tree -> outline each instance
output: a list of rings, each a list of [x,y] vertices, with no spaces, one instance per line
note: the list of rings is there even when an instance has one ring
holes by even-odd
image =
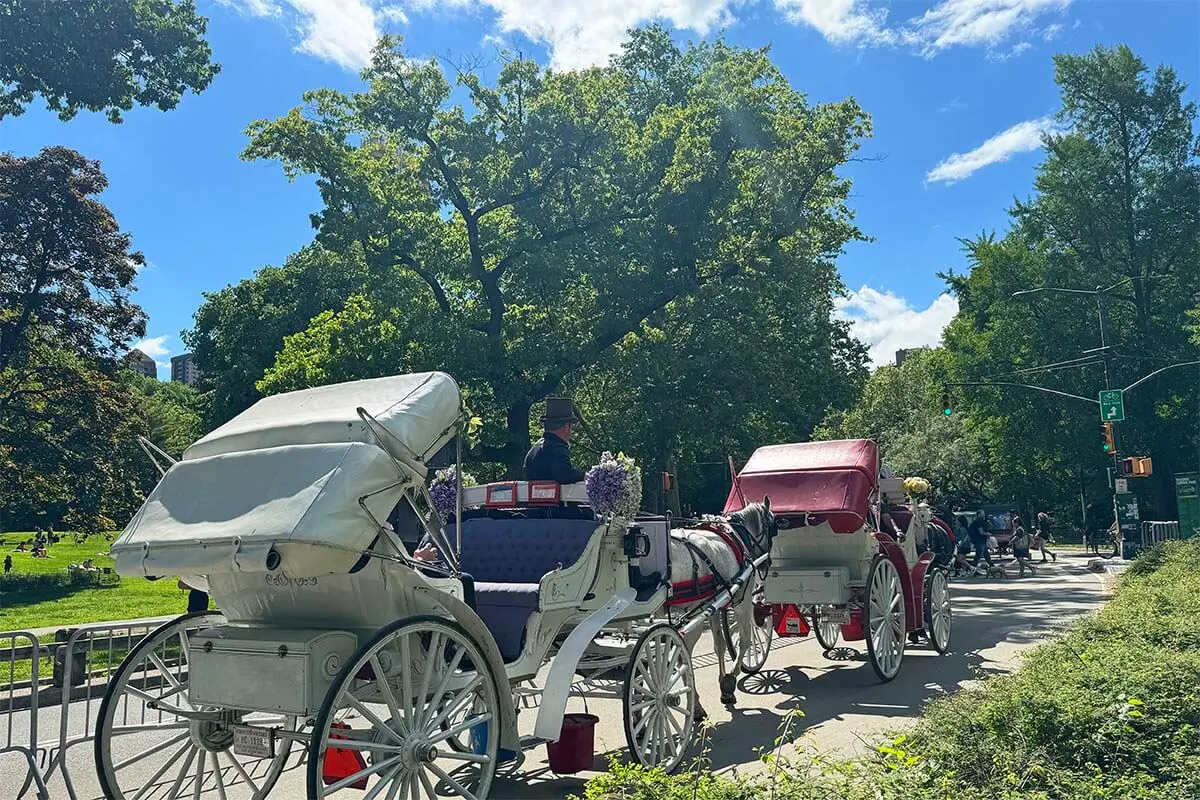
[[[136,396],[148,439],[176,458],[202,435],[206,406],[206,397],[192,387],[182,383],[173,381],[166,382],[131,372],[127,378]],[[152,488],[152,484],[144,487],[147,491]]]
[[[145,313],[129,299],[136,270],[145,262],[141,253],[130,250],[130,235],[121,232],[110,210],[94,197],[108,186],[98,163],[64,147],[50,147],[29,158],[0,153],[0,375],[11,369],[42,369],[36,362],[29,361],[23,347],[32,328],[50,328],[61,346],[89,357],[111,359],[122,353],[129,340],[144,334]]]
[[[1198,357],[1184,330],[1185,310],[1194,303],[1200,268],[1200,143],[1194,137],[1195,104],[1182,102],[1184,87],[1169,67],[1159,67],[1148,80],[1146,65],[1124,46],[1055,58],[1056,78],[1062,90],[1061,132],[1045,137],[1046,157],[1037,174],[1034,196],[1012,207],[1013,228],[1000,240],[989,234],[966,242],[971,274],[947,277],[960,302],[960,311],[944,338],[960,373],[973,378],[1038,384],[1090,398],[1107,383],[1120,388],[1161,366]],[[1111,464],[1099,449],[1095,406],[1029,391],[973,389],[969,397],[979,418],[993,419],[998,427],[989,435],[999,485],[1016,494],[1080,491],[1108,495],[1103,468]],[[1127,421],[1120,426],[1121,447],[1127,453],[1153,454],[1159,475],[1192,465],[1200,439],[1194,371],[1180,370],[1163,374],[1126,397]],[[1014,300],[1013,292],[1044,286],[1084,289],[1114,287],[1105,295],[1101,320],[1094,298],[1050,292]],[[1169,487],[1160,481],[1156,512],[1169,513]],[[1104,344],[1112,347],[1107,368],[1095,349]]]
[[[290,256],[282,267],[265,266],[252,277],[214,293],[207,293],[194,318],[194,328],[181,334],[185,344],[190,347],[203,376],[200,387],[211,394],[204,427],[216,427],[242,411],[262,396],[255,385],[275,362],[286,336],[304,331],[313,318],[326,311],[339,311],[349,296],[370,284],[383,285],[385,276],[376,281],[370,280],[359,249],[353,246],[343,253],[336,253],[314,244]]]
[[[104,112],[113,123],[122,121],[121,112],[130,110],[134,104],[156,106],[163,111],[175,108],[187,88],[201,93],[221,68],[210,61],[212,53],[204,37],[208,21],[197,14],[193,0],[125,0],[72,0],[68,2],[47,2],[43,0],[0,0],[0,117],[20,115],[37,94],[43,96],[49,109],[68,121],[82,109]]]
[[[633,32],[630,42],[608,67],[559,74],[518,58],[504,65],[493,88],[472,72],[457,77],[472,107],[449,105],[452,87],[436,64],[405,57],[395,39],[383,39],[363,77],[368,89],[352,96],[325,89],[305,94],[307,107],[251,126],[246,158],[279,159],[289,176],[315,173],[325,206],[313,219],[320,243],[337,252],[358,244],[372,274],[398,273],[420,280],[420,293],[404,297],[403,314],[426,325],[415,359],[442,364],[475,391],[504,435],[487,456],[517,468],[528,444],[532,406],[586,369],[653,317],[709,288],[739,292],[763,283],[811,281],[832,290],[829,265],[847,241],[860,237],[846,203],[850,183],[835,174],[869,132],[868,120],[853,100],[811,107],[770,62],[767,52],[736,49],[720,42],[678,49],[664,30],[654,27]],[[392,314],[385,303],[375,313]]]
[[[997,490],[987,439],[979,425],[960,408],[948,418],[943,414],[940,399],[944,384],[954,380],[952,357],[945,349],[913,350],[900,366],[884,365],[871,374],[856,403],[851,408],[833,411],[813,434],[816,439],[870,438],[879,443],[884,460],[899,476],[922,476],[930,482],[938,501],[969,507],[992,499]]]
[[[41,368],[20,372],[13,386],[13,370],[9,370],[7,390],[0,401],[0,515],[6,528],[27,529],[34,524],[63,523],[83,531],[112,530],[115,520],[128,518],[144,495],[148,477],[135,437],[144,432],[142,412],[134,392],[118,372],[104,368],[60,343],[50,330],[39,328],[29,341],[30,358]]]

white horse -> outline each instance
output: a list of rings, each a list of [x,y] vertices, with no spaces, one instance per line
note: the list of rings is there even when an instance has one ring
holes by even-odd
[[[769,498],[765,497],[762,503],[750,503],[744,509],[727,517],[705,517],[694,527],[672,529],[670,533],[671,584],[675,598],[671,605],[683,615],[713,601],[715,596],[728,589],[743,568],[770,550],[770,541],[777,529]],[[720,612],[711,614],[708,622],[718,659],[722,704],[731,705],[737,701],[734,692],[738,670],[738,653],[728,650]],[[749,636],[753,610],[752,581],[746,581],[738,588],[730,602],[729,611],[739,632],[740,646],[745,647]],[[703,630],[701,625],[685,635],[685,646],[692,652]],[[695,716],[702,719],[707,714],[696,697]],[[734,662],[726,669],[726,655]]]

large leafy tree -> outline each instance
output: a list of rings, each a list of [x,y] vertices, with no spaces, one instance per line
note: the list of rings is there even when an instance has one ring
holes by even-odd
[[[193,0],[72,0],[63,3],[44,0],[0,0],[0,117],[20,115],[37,94],[65,121],[75,116],[80,109],[105,112],[112,122],[121,122],[121,111],[129,111],[135,104],[156,106],[163,111],[175,108],[186,90],[203,91],[221,68],[211,61],[212,52],[204,38],[208,21],[197,14]]]
[[[144,334],[144,313],[130,299],[132,280],[145,257],[130,248],[130,235],[121,232],[110,210],[96,198],[108,185],[100,165],[65,147],[48,147],[32,158],[0,154],[0,372],[30,362],[22,357],[22,346],[33,327],[51,327],[64,346],[86,355],[112,359],[131,338]]]
[[[960,372],[968,377],[1039,385],[1091,398],[1106,384],[1121,388],[1160,367],[1198,357],[1184,330],[1185,310],[1193,303],[1200,270],[1200,148],[1193,132],[1196,105],[1182,102],[1184,88],[1171,69],[1162,66],[1153,73],[1126,47],[1055,57],[1056,77],[1062,91],[1061,132],[1045,138],[1046,158],[1038,172],[1034,196],[1013,206],[1013,227],[1002,240],[988,234],[966,243],[972,271],[949,279],[960,300],[960,312],[945,336]],[[992,450],[1000,485],[1013,494],[1068,494],[1081,486],[1099,495],[1106,492],[1095,407],[1052,395],[1017,389],[972,389],[967,396],[981,416],[993,420]],[[1154,456],[1160,476],[1193,465],[1200,441],[1194,368],[1169,371],[1138,388],[1127,397],[1128,422],[1119,425],[1123,451]],[[1038,287],[1109,288],[1098,307],[1094,296],[1049,292],[1013,298],[1013,293]],[[1169,512],[1165,482],[1152,511]],[[1107,367],[1096,348],[1109,345]]]
[[[395,273],[419,281],[419,292],[404,297],[402,304],[376,303],[373,312],[421,326],[421,336],[403,341],[411,363],[441,364],[474,389],[478,406],[501,424],[502,435],[487,457],[517,466],[528,442],[532,406],[595,363],[649,320],[706,291],[751,291],[757,286],[810,281],[828,293],[837,287],[830,264],[846,242],[859,236],[846,205],[849,183],[836,174],[869,130],[867,118],[853,101],[813,106],[787,82],[764,52],[737,49],[720,42],[679,49],[660,27],[635,31],[628,45],[607,67],[557,74],[521,58],[504,65],[493,87],[471,72],[456,78],[470,106],[451,105],[453,87],[436,64],[406,57],[395,40],[383,40],[363,76],[368,88],[355,94],[318,90],[284,118],[252,124],[246,157],[280,159],[289,175],[315,174],[325,205],[313,218],[321,244],[336,251],[359,245],[373,274]]]
[[[136,399],[120,371],[119,358],[132,338],[144,334],[144,313],[131,300],[135,270],[143,261],[108,210],[96,197],[107,183],[97,164],[66,148],[48,148],[28,159],[0,154],[0,510],[7,518],[61,520],[69,516],[73,524],[94,528],[132,503],[141,479],[127,468],[142,416]]]

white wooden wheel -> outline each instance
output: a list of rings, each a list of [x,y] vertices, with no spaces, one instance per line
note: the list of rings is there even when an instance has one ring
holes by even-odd
[[[260,800],[270,793],[289,755],[290,739],[278,740],[273,758],[251,758],[233,753],[233,727],[240,724],[295,730],[295,717],[205,707],[191,702],[189,695],[187,653],[191,634],[225,622],[219,612],[190,613],[164,624],[137,644],[114,672],[99,708],[94,745],[94,755],[101,792],[107,800],[131,800],[152,797],[158,800],[211,796],[232,800]],[[182,712],[213,712],[210,719],[194,720],[174,712],[172,708]]]
[[[745,622],[739,610],[735,608],[725,608],[720,611],[720,628],[724,641],[725,651],[724,656],[736,665],[740,663],[744,645],[744,634]]]
[[[827,652],[837,647],[841,636],[841,624],[830,620],[822,615],[812,614],[812,627],[817,640],[823,651]]]
[[[691,743],[696,699],[695,683],[690,654],[680,634],[668,624],[660,623],[647,630],[639,639],[632,655],[623,693],[625,733],[631,756],[642,766],[659,767],[668,772],[675,770],[683,760]]]
[[[873,561],[867,577],[868,593],[866,606],[867,648],[870,662],[879,679],[886,682],[895,678],[900,668],[905,644],[906,628],[904,598],[897,570],[886,555],[878,554]]]
[[[763,604],[762,577],[755,573],[754,578],[754,591],[750,593],[744,604],[745,609],[742,613],[743,627],[745,631],[744,642],[738,664],[739,669],[747,674],[756,674],[764,667],[769,655],[774,633],[773,619],[769,607]]]
[[[307,782],[309,800],[333,796],[371,800],[422,800],[449,797],[484,800],[489,792],[497,765],[500,713],[496,676],[489,670],[483,651],[467,631],[453,621],[433,616],[408,617],[385,627],[347,662],[330,688],[313,725],[308,753]]]
[[[926,585],[924,609],[926,632],[931,645],[940,655],[949,651],[953,613],[947,573],[943,568],[933,568]]]

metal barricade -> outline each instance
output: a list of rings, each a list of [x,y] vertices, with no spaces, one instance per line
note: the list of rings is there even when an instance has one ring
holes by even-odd
[[[1141,543],[1144,548],[1168,540],[1177,540],[1182,538],[1179,521],[1143,521],[1141,528]]]
[[[142,639],[173,616],[116,623],[98,623],[59,631],[53,657],[53,689],[43,689],[43,695],[61,703],[58,737],[53,742],[41,745],[50,759],[40,780],[49,783],[56,770],[60,772],[66,792],[71,800],[78,800],[68,760],[70,750],[94,739],[99,706],[107,689],[110,675],[118,668],[125,657]]]
[[[14,753],[25,757],[26,769],[17,797],[22,797],[34,786],[39,800],[48,800],[48,794],[38,767],[38,753],[39,668],[43,653],[37,638],[33,633],[22,631],[0,632],[0,712],[4,714],[3,733],[0,737],[0,756]],[[4,772],[15,777],[15,772]]]

